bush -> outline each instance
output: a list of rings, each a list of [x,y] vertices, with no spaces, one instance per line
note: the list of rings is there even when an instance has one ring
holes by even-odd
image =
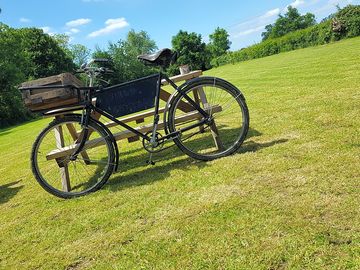
[[[338,11],[338,12],[333,20],[333,30],[335,34],[336,39],[355,37],[360,35],[360,6],[359,6],[350,5],[346,7]]]

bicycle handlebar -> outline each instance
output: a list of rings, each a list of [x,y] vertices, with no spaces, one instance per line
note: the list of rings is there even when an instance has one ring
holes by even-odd
[[[90,62],[82,64],[80,68],[75,73],[75,74],[80,73],[85,73],[90,79],[89,86],[92,86],[95,79],[101,75],[114,73],[114,71],[108,68],[104,67],[100,67],[92,66],[92,64],[97,63],[109,63],[111,60],[103,58],[99,58],[97,59],[92,59]]]

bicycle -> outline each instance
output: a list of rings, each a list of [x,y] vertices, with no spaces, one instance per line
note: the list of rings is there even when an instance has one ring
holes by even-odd
[[[81,71],[87,75],[90,81],[88,87],[78,88],[82,96],[82,114],[75,114],[70,111],[61,118],[56,118],[39,134],[34,143],[31,154],[31,163],[32,171],[36,179],[45,190],[54,195],[63,198],[71,198],[88,194],[101,188],[117,168],[119,163],[119,152],[116,138],[109,128],[95,118],[94,114],[104,116],[134,135],[142,139],[144,149],[150,153],[149,163],[153,165],[152,154],[162,151],[165,143],[172,141],[182,152],[195,159],[206,161],[212,160],[230,155],[237,151],[245,139],[249,126],[249,113],[244,96],[234,85],[222,79],[213,77],[202,77],[191,79],[178,87],[164,72],[169,65],[176,60],[176,54],[169,49],[164,49],[154,54],[142,55],[137,58],[146,64],[161,68],[157,74],[113,87],[94,86],[94,81],[109,70],[103,67],[94,67],[94,63],[100,64],[107,61],[103,59],[96,59],[87,64],[83,65]],[[122,107],[110,105],[116,99],[117,89],[129,87],[130,84],[149,86],[149,92],[155,94],[155,98],[150,95],[151,106],[154,107],[154,117],[152,125],[141,131],[118,119]],[[164,109],[160,110],[160,90],[164,80],[175,90],[168,100]],[[162,113],[164,121],[159,121]],[[148,92],[142,92],[145,97]],[[51,111],[45,114],[52,115]]]

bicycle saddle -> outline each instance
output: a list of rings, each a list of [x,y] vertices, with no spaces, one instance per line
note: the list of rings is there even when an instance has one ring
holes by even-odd
[[[139,55],[137,58],[145,63],[145,64],[159,66],[166,68],[167,67],[172,63],[176,61],[177,56],[177,52],[172,52],[170,49],[166,48],[152,54],[147,54]]]

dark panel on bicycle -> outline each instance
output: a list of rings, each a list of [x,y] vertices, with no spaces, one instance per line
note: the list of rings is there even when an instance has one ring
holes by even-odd
[[[156,93],[158,74],[157,74],[129,82],[105,88],[97,93],[96,94],[96,106],[101,109],[116,117],[127,115],[154,107],[154,102]]]

